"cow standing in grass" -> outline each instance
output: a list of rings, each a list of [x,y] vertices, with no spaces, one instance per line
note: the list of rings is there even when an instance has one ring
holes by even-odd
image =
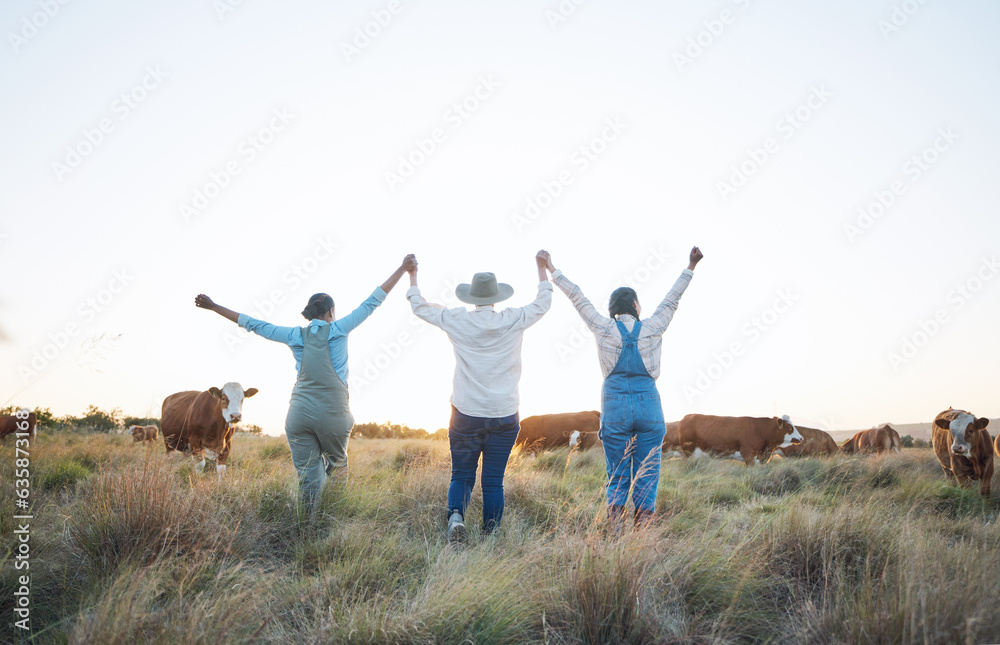
[[[225,472],[228,456],[231,450],[235,424],[242,419],[242,402],[259,391],[255,388],[244,390],[239,383],[229,382],[221,388],[213,387],[206,391],[188,391],[172,394],[163,401],[161,412],[161,423],[167,456],[176,450],[183,450],[190,444],[192,458],[196,461],[195,469],[199,474],[205,466],[205,456],[217,460],[217,471],[220,482]]]
[[[980,494],[985,498],[990,498],[991,479],[994,471],[992,438],[986,428],[989,422],[988,418],[977,418],[967,411],[950,408],[937,415],[932,426],[932,444],[937,457],[949,481],[957,484],[964,488],[971,487],[972,481],[978,481]]]
[[[147,425],[143,426],[137,425],[131,425],[128,431],[133,437],[133,443],[144,442],[152,442],[157,440],[158,436],[158,428],[154,425]]]
[[[802,436],[786,415],[781,418],[729,417],[695,414],[688,414],[680,421],[679,428],[680,447],[685,456],[694,456],[701,452],[729,456],[743,461],[749,466],[770,455],[775,448],[789,446],[802,441]]]
[[[16,415],[8,415],[0,416],[0,439],[10,434],[22,433],[27,432],[30,438],[34,438],[36,429],[37,421],[35,413],[30,411],[26,408],[23,408],[18,411],[20,418]]]
[[[582,435],[586,433],[597,433],[600,428],[600,412],[596,411],[552,414],[530,416],[520,421],[520,429],[513,445],[536,454],[544,449],[570,445],[572,447],[579,443]],[[595,442],[592,438],[588,438],[586,448],[592,446]]]
[[[882,426],[858,432],[839,449],[845,454],[854,454],[858,453],[869,454],[878,454],[891,451],[900,452],[900,438],[898,432],[888,424],[883,424]]]
[[[803,438],[802,443],[776,448],[772,453],[772,458],[779,457],[797,457],[814,456],[827,457],[838,453],[838,446],[832,436],[822,430],[801,426],[796,426]]]

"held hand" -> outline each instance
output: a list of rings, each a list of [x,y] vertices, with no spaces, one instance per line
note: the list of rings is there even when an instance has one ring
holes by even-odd
[[[704,256],[698,246],[694,246],[690,252],[689,263],[689,269],[694,270],[697,264],[702,260]]]
[[[545,269],[550,267],[551,261],[550,254],[544,250],[540,250],[536,255],[536,263],[539,269]]]
[[[214,310],[216,306],[214,302],[207,295],[203,294],[199,294],[195,299],[195,306],[199,308],[210,310]]]
[[[408,254],[404,259],[401,268],[408,273],[412,273],[411,274],[417,270],[417,262],[414,254]]]

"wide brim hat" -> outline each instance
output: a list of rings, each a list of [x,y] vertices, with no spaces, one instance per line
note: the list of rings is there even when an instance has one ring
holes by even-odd
[[[455,290],[457,298],[464,303],[479,305],[488,305],[498,303],[511,297],[514,291],[511,285],[504,283],[498,283],[495,276],[492,272],[484,272],[474,274],[471,284],[465,283],[458,285]]]

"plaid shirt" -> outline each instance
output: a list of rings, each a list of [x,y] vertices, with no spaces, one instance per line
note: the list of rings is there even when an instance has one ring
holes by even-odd
[[[599,313],[585,296],[580,288],[565,277],[560,269],[553,273],[553,282],[566,294],[596,338],[600,363],[605,379],[612,372],[618,360],[622,345],[621,335],[614,320]],[[677,308],[681,297],[689,284],[694,272],[685,268],[671,289],[657,307],[653,315],[643,320],[637,344],[638,350],[649,375],[655,380],[659,376],[661,365],[662,335],[668,326]],[[622,314],[617,317],[630,332],[635,324],[635,318],[629,314]]]

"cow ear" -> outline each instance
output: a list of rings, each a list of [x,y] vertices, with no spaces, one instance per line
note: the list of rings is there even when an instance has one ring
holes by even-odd
[[[989,423],[989,419],[984,417],[985,418],[980,418],[976,420],[975,424],[977,429],[983,429],[987,427]]]
[[[214,398],[221,399],[222,397],[222,393],[220,389],[216,387],[211,387],[208,391]]]
[[[946,429],[950,429],[950,421],[946,419],[935,419],[935,423],[939,428]]]
[[[258,394],[258,389],[256,388],[250,388],[244,392],[245,399],[254,396],[257,392]]]

